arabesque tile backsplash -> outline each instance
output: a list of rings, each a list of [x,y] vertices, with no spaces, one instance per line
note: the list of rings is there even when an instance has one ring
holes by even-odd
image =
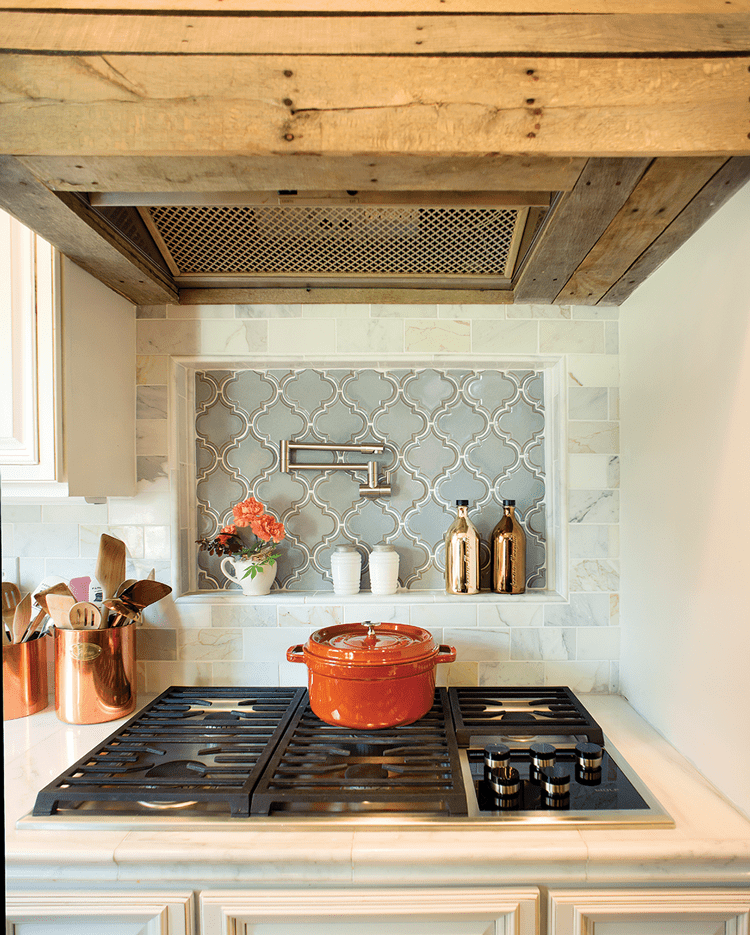
[[[354,358],[377,369],[381,362],[467,370],[493,356],[515,362],[515,370],[534,369],[536,360],[559,358],[566,375],[567,413],[547,411],[567,432],[567,462],[556,466],[565,482],[564,521],[554,539],[554,549],[568,551],[568,581],[561,594],[541,591],[514,598],[484,595],[476,600],[448,599],[439,591],[414,591],[375,601],[367,592],[343,601],[330,591],[304,594],[287,592],[252,603],[233,593],[166,599],[150,611],[138,634],[140,688],[154,692],[172,684],[288,684],[304,682],[305,668],[285,662],[285,650],[322,625],[373,617],[425,626],[457,648],[458,660],[438,676],[454,684],[566,684],[583,691],[616,691],[619,681],[619,563],[618,310],[559,306],[240,305],[143,307],[138,309],[137,412],[138,495],[98,505],[75,500],[47,505],[3,505],[4,574],[30,590],[51,572],[66,577],[92,573],[100,532],[122,537],[129,551],[128,575],[144,577],[153,566],[159,579],[180,585],[176,543],[195,561],[183,520],[192,508],[178,481],[179,466],[191,463],[186,432],[174,432],[173,401],[188,395],[185,386],[172,387],[172,358],[194,359],[194,367],[272,367],[275,361],[324,361],[331,369]]]

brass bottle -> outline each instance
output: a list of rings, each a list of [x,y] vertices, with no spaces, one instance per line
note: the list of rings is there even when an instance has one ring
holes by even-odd
[[[445,544],[446,553],[445,572],[446,592],[454,594],[475,594],[479,592],[479,535],[475,527],[468,517],[468,500],[456,500],[458,515],[446,533]]]
[[[525,592],[526,580],[526,535],[515,513],[515,500],[505,499],[503,503],[503,515],[493,531],[491,539],[492,563],[492,590],[499,593],[519,594]]]

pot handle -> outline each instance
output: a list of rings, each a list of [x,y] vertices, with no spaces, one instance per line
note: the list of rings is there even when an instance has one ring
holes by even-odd
[[[303,644],[296,644],[296,645],[289,647],[286,654],[286,657],[289,662],[297,662],[304,663],[304,659]]]
[[[440,644],[438,648],[438,652],[435,658],[435,664],[454,662],[456,658],[456,648],[445,644]]]

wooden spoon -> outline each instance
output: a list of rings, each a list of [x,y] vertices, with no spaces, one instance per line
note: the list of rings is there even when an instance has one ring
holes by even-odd
[[[126,570],[126,547],[123,541],[103,533],[100,539],[100,544],[95,573],[95,578],[102,586],[105,598],[112,598],[115,594],[118,587],[125,578]]]
[[[76,601],[72,595],[58,594],[49,593],[46,598],[46,602],[49,614],[53,621],[56,627],[63,629],[74,629],[69,618],[70,609],[75,605]]]
[[[20,590],[16,584],[11,582],[2,582],[2,611],[3,615],[12,614],[21,600]]]
[[[69,611],[69,620],[73,629],[80,630],[85,629],[89,630],[102,628],[102,615],[100,609],[93,603],[86,601],[80,601],[72,606]]]
[[[49,613],[47,600],[50,595],[62,595],[75,599],[67,584],[63,580],[58,583],[55,583],[43,590],[37,590],[34,594],[35,603],[41,608],[31,622],[28,628],[25,639],[27,640],[40,630],[45,618]]]
[[[13,643],[19,643],[23,641],[31,621],[31,593],[27,593],[23,599],[15,608],[12,627],[13,633]]]
[[[171,592],[171,587],[155,580],[145,579],[135,582],[125,590],[118,594],[119,599],[128,604],[139,611],[160,600]]]

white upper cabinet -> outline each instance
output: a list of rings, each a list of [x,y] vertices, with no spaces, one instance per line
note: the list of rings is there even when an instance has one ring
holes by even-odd
[[[0,212],[0,317],[3,339],[0,344],[0,467],[3,498],[34,498],[133,496],[135,492],[135,307],[52,249],[49,244],[4,212]]]

